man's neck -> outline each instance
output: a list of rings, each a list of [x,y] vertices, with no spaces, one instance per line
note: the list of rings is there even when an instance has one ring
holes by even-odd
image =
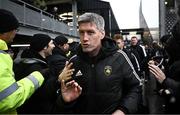
[[[45,53],[42,51],[38,52],[39,54],[40,55],[45,59],[46,57]]]
[[[98,54],[101,48],[102,47],[99,47],[97,48],[93,51],[89,53],[88,52],[89,57],[96,57]]]

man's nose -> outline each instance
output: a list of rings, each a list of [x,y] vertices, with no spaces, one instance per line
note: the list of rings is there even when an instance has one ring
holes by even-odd
[[[87,41],[88,39],[88,34],[86,33],[84,33],[83,37],[83,41]]]

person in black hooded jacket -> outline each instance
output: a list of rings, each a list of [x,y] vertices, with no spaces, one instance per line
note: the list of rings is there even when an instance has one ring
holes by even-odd
[[[124,51],[125,52],[132,63],[134,68],[136,72],[139,76],[141,75],[140,72],[140,66],[136,56],[135,57],[135,53],[134,55],[132,51],[131,53],[128,49],[125,48],[124,39],[123,41],[123,36],[119,34],[115,34],[113,38],[113,40],[115,40],[120,49]]]
[[[59,83],[57,81],[57,77],[53,77],[49,75],[49,69],[46,58],[47,56],[52,55],[52,51],[55,46],[54,47],[53,40],[48,35],[44,34],[34,34],[31,39],[30,48],[25,50],[26,51],[22,52],[21,57],[15,59],[15,69],[14,67],[15,75],[17,75],[22,77],[26,75],[27,75],[33,71],[36,70],[37,70],[44,74],[43,75],[45,79],[44,84],[43,82],[42,87],[37,90],[32,96],[32,97],[27,100],[21,107],[17,109],[18,114],[34,114],[51,113],[56,99],[56,92],[59,87]],[[18,78],[16,77],[16,79],[20,79]]]
[[[47,58],[50,70],[50,74],[54,76],[57,76],[57,78],[59,74],[62,69],[64,68],[66,61],[70,60],[69,59],[66,55],[68,53],[69,49],[68,39],[63,35],[61,35],[57,36],[54,40],[54,43],[56,47],[53,50],[52,55],[48,56]]]
[[[104,25],[104,21],[103,17],[95,13],[85,13],[79,17],[78,21],[79,27],[79,32],[81,44],[78,49],[77,56],[73,56],[70,61],[73,65],[71,67],[75,69],[72,76],[73,81],[67,81],[61,80],[61,91],[59,96],[56,102],[57,106],[56,110],[60,113],[68,113],[101,114],[116,114],[123,115],[126,113],[135,113],[137,110],[141,92],[140,87],[140,80],[138,76],[133,68],[131,63],[129,59],[125,53],[119,49],[115,42],[111,39],[105,37]],[[60,76],[67,71],[67,74],[72,71],[65,66],[65,67]]]
[[[168,63],[168,65],[165,72],[164,72],[156,65],[154,61],[151,60],[149,63],[149,67],[150,71],[160,83],[163,89],[161,90],[161,94],[166,100],[166,104],[165,108],[166,110],[165,112],[169,114],[179,114],[180,112],[179,105],[180,107],[180,55],[179,51],[180,47],[180,38],[179,40],[180,34],[180,21],[178,21],[174,26],[172,29],[172,36],[168,36],[170,37],[164,41],[165,49],[167,53],[169,58]]]

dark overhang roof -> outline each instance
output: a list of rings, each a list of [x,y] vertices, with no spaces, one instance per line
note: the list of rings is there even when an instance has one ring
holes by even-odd
[[[105,28],[106,32],[111,32],[115,33],[115,32],[120,30],[118,24],[116,20],[113,12],[109,2],[107,2],[99,0],[76,0],[77,2],[77,7],[78,13],[79,15],[85,12],[94,12],[99,14],[103,16],[105,20],[106,25]],[[58,13],[60,14],[66,12],[71,12],[72,10],[72,0],[48,0],[47,3],[49,12],[50,11],[52,10],[54,6],[58,7]],[[109,12],[111,12],[111,15],[109,15]]]

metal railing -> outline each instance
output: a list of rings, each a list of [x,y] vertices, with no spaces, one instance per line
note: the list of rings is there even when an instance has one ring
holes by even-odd
[[[55,19],[53,15],[49,13],[35,7],[31,5],[20,0],[15,0],[17,1],[13,2],[9,0],[0,0],[0,8],[6,9],[12,12],[18,19],[20,23],[24,26],[30,26],[43,30],[43,29],[48,30],[53,32],[57,32],[68,35],[76,36],[78,35],[72,35],[74,34],[71,29],[68,25]]]

